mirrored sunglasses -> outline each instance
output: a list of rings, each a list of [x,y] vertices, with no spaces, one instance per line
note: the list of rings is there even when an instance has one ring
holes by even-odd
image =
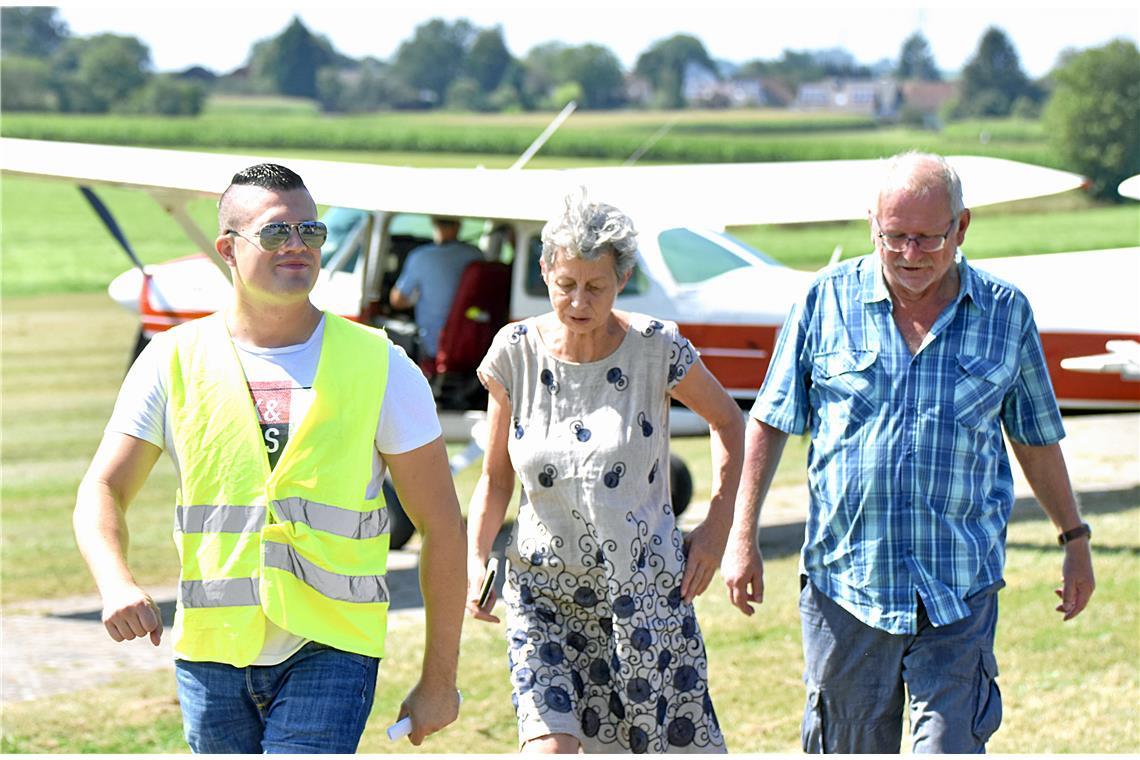
[[[271,252],[277,250],[285,244],[291,235],[292,230],[296,229],[301,240],[307,247],[314,249],[321,249],[327,237],[327,228],[324,223],[317,221],[304,221],[296,223],[275,222],[264,225],[257,233],[258,244],[264,251]],[[240,231],[227,229],[227,234],[237,234],[245,237]]]

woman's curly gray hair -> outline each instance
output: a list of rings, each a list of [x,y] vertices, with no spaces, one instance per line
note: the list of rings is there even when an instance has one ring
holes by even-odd
[[[546,223],[541,233],[543,261],[548,269],[553,267],[556,253],[561,250],[565,257],[593,260],[608,252],[613,253],[615,271],[620,282],[633,268],[636,262],[637,234],[631,219],[615,207],[607,204],[591,202],[584,187],[565,197],[565,212]]]

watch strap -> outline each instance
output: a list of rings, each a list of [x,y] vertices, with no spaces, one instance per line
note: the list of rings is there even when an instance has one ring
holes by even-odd
[[[1061,533],[1058,537],[1058,543],[1062,546],[1071,541],[1084,537],[1091,537],[1091,526],[1083,521],[1080,525],[1067,531]]]

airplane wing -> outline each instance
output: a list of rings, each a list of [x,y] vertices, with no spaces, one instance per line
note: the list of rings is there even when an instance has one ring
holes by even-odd
[[[1140,200],[1140,175],[1135,175],[1122,181],[1118,187],[1118,191],[1120,195],[1134,199]]]
[[[1067,370],[1079,372],[1113,374],[1120,374],[1124,380],[1140,381],[1140,342],[1133,340],[1113,340],[1106,343],[1105,347],[1109,353],[1061,359],[1061,367]]]
[[[742,225],[850,220],[864,217],[881,172],[879,160],[849,160],[767,163],[510,170],[414,168],[357,163],[12,139],[0,139],[0,169],[9,174],[63,179],[85,184],[142,188],[156,194],[217,197],[237,170],[262,161],[277,161],[300,173],[318,204],[482,218],[544,221],[559,212],[566,194],[581,184],[589,189],[591,197],[616,205],[636,219],[649,217],[718,227]],[[972,156],[953,156],[948,158],[961,175],[970,207],[1067,191],[1083,184],[1079,175],[1007,160]]]

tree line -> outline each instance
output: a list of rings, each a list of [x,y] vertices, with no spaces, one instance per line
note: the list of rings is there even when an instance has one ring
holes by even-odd
[[[207,92],[201,85],[171,74],[156,74],[151,70],[150,53],[146,45],[133,36],[103,34],[85,38],[72,36],[54,7],[5,7],[0,10],[0,109],[7,111],[53,111],[83,113],[144,112],[174,115],[194,115],[201,111]]]
[[[494,112],[556,109],[573,99],[584,109],[614,109],[635,106],[673,109],[724,104],[696,101],[686,93],[685,82],[695,75],[716,80],[760,81],[789,101],[801,84],[826,78],[863,79],[879,76],[934,81],[942,79],[926,39],[919,31],[904,40],[897,59],[866,67],[845,51],[786,51],[776,60],[755,60],[736,66],[715,60],[697,37],[680,33],[654,43],[639,56],[631,72],[625,72],[614,53],[600,44],[541,43],[518,59],[506,47],[501,26],[480,28],[465,20],[432,19],[419,25],[388,61],[373,57],[354,59],[338,52],[327,37],[310,31],[296,16],[281,33],[255,43],[244,66],[221,75],[198,66],[176,73],[154,73],[147,46],[132,36],[102,34],[84,38],[72,36],[53,6],[0,8],[0,109],[7,111],[111,112],[197,115],[211,93],[284,95],[312,99],[327,113],[436,108]],[[1134,43],[1119,40],[1089,51],[1065,51],[1052,72],[1036,82],[1023,72],[1016,49],[1003,30],[990,27],[957,78],[957,96],[942,112],[948,118],[1019,116],[1045,118],[1051,138],[1073,168],[1093,178],[1097,194],[1113,195],[1118,181],[1140,171],[1140,55]]]

